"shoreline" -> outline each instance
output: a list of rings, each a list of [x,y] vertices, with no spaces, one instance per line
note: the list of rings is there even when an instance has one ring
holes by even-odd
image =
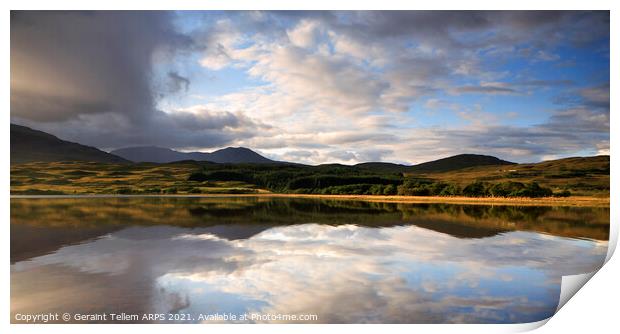
[[[59,195],[10,195],[10,199],[29,198],[147,198],[151,197],[170,198],[244,198],[256,197],[261,198],[299,198],[322,199],[357,201],[394,203],[428,204],[432,203],[443,204],[488,205],[517,206],[562,206],[585,207],[610,207],[610,197],[604,197],[577,196],[565,197],[521,198],[479,197],[471,197],[415,196],[401,196],[363,195],[336,195],[302,194],[257,193],[259,194],[161,194],[154,195],[148,194],[125,195],[113,194]]]

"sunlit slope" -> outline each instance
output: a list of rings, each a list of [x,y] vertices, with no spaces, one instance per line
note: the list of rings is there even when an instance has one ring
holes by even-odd
[[[582,157],[577,157],[554,160],[531,164],[517,164],[501,166],[480,166],[445,172],[415,172],[405,173],[409,176],[435,179],[458,184],[462,186],[478,180],[493,183],[510,181],[527,182],[535,181],[544,186],[556,189],[565,189],[570,191],[574,194],[589,195],[604,195],[609,196],[610,164],[610,156]]]

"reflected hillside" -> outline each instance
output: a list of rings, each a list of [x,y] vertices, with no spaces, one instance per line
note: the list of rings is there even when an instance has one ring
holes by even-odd
[[[189,228],[210,228],[211,233],[228,240],[245,239],[275,226],[302,224],[355,225],[369,227],[386,227],[402,225],[412,225],[462,238],[479,238],[490,237],[504,232],[518,230],[535,231],[565,237],[607,240],[609,233],[609,208],[533,207],[433,204],[413,204],[279,198],[48,198],[13,198],[11,202],[11,262],[18,261],[29,257],[47,253],[63,245],[77,243],[104,235],[130,226],[166,225]]]

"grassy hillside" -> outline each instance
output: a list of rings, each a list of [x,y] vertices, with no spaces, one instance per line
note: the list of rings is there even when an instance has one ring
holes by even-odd
[[[443,172],[457,170],[470,167],[494,165],[494,166],[501,165],[512,165],[515,163],[502,160],[493,156],[470,154],[461,154],[420,164],[410,167],[408,171],[413,172]]]
[[[142,163],[138,164],[111,164],[76,162],[56,162],[52,163],[30,163],[11,166],[11,194],[125,194],[148,193],[190,194],[195,193],[250,193],[257,192],[256,186],[242,182],[231,181],[213,182],[199,182],[187,181],[190,174],[200,167],[194,162],[183,162],[167,164]]]
[[[413,172],[399,173],[389,169],[369,169],[364,166],[328,165],[314,166],[275,164],[223,164],[189,161],[165,164],[144,163],[134,164],[115,164],[76,162],[30,163],[11,165],[11,194],[158,194],[245,193],[273,192],[278,193],[325,194],[418,195],[441,196],[505,196],[509,195],[528,197],[531,192],[542,188],[541,197],[568,191],[572,195],[609,197],[609,156],[572,158],[529,164],[472,167],[448,172]]]
[[[418,172],[404,173],[410,177],[434,179],[457,184],[463,187],[475,181],[480,181],[492,183],[508,182],[512,181],[521,182],[537,182],[541,185],[557,190],[567,190],[576,195],[586,195],[609,196],[610,178],[610,156],[596,156],[592,157],[578,157],[555,160],[532,164],[517,164],[505,166],[483,166],[468,168],[447,172]]]
[[[14,124],[11,124],[10,135],[10,150],[11,164],[15,164],[38,161],[41,162],[64,161],[86,161],[108,163],[128,163],[129,161],[117,156],[102,151],[96,148],[62,140],[54,136],[44,132],[31,129],[27,127]]]

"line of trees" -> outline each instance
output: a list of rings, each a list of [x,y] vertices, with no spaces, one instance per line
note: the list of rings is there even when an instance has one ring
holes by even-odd
[[[542,187],[537,182],[524,183],[511,181],[498,183],[489,183],[478,181],[469,184],[461,189],[458,185],[444,182],[433,182],[425,180],[407,180],[399,187],[397,192],[399,195],[424,196],[456,196],[479,197],[530,197],[534,198],[555,196],[562,197],[570,196],[570,192],[566,191],[559,192],[554,194],[550,188]]]
[[[563,197],[570,196],[569,190],[555,193],[549,188],[544,187],[535,182],[525,183],[512,181],[497,183],[492,183],[477,181],[462,187],[457,184],[426,179],[404,178],[400,175],[388,174],[384,175],[351,173],[342,172],[338,174],[315,174],[307,172],[299,173],[290,170],[262,171],[227,170],[193,172],[189,177],[189,181],[205,182],[214,181],[241,181],[254,184],[275,192],[314,194],[380,195],[431,196],[503,197],[547,197],[554,196]]]

